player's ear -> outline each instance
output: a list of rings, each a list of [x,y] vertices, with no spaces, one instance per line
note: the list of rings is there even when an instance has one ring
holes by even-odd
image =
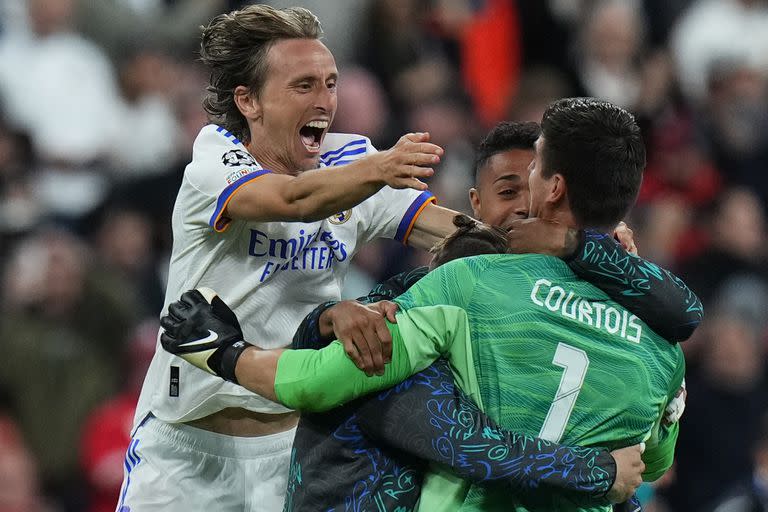
[[[553,204],[559,204],[567,198],[567,185],[562,175],[557,173],[556,172],[548,182],[549,189],[547,197],[547,201]]]
[[[236,87],[234,90],[234,101],[238,109],[245,118],[249,120],[254,121],[261,117],[261,107],[255,93],[250,88],[241,85]]]
[[[474,218],[480,218],[480,199],[479,194],[476,188],[472,187],[469,191],[469,198],[470,202],[473,212]]]

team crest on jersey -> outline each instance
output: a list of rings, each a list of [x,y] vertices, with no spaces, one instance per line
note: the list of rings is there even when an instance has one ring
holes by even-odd
[[[222,163],[228,167],[253,166],[260,167],[253,157],[246,151],[238,149],[234,149],[226,152],[222,156]]]
[[[332,216],[328,219],[331,224],[337,225],[342,224],[346,222],[351,218],[352,210],[346,210],[338,213]]]

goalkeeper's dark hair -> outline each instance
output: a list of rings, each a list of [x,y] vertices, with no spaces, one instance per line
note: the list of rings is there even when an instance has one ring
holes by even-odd
[[[490,158],[499,153],[515,149],[529,150],[534,151],[534,144],[541,132],[539,124],[534,122],[514,122],[506,121],[498,124],[487,134],[477,147],[474,168],[475,183],[477,183],[478,174],[480,169],[487,163]]]
[[[248,141],[250,137],[247,122],[235,104],[234,91],[237,86],[245,86],[258,95],[269,72],[267,58],[268,51],[275,42],[284,39],[319,39],[323,34],[318,18],[307,9],[296,7],[277,9],[270,6],[258,4],[215,17],[207,26],[203,27],[200,54],[201,60],[210,69],[210,79],[203,105],[211,121],[224,127],[241,140]]]
[[[624,109],[605,101],[593,98],[564,98],[551,103],[543,115],[542,128],[543,148],[541,152],[542,165],[541,176],[546,180],[556,173],[563,176],[567,185],[567,197],[570,208],[577,222],[582,226],[605,228],[615,226],[627,213],[635,201],[639,192],[646,160],[645,148],[640,129],[633,115]]]
[[[506,234],[502,229],[481,223],[463,214],[454,216],[453,222],[457,229],[450,235],[433,246],[430,252],[434,255],[429,268],[433,269],[455,259],[483,254],[496,254],[508,252],[508,243]]]

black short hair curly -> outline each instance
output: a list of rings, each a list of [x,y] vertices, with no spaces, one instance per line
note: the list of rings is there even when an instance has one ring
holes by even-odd
[[[631,113],[609,102],[592,98],[565,98],[552,103],[544,113],[542,123],[542,135],[544,142],[542,153],[542,176],[547,179],[557,172],[565,178],[569,204],[575,218],[582,226],[601,227],[615,226],[627,213],[633,204],[639,191],[646,159],[645,148],[640,129]]]
[[[541,132],[539,125],[534,122],[514,122],[506,121],[498,124],[492,129],[480,143],[477,149],[474,168],[475,180],[477,183],[478,172],[488,161],[493,155],[513,149],[534,150],[534,144]]]

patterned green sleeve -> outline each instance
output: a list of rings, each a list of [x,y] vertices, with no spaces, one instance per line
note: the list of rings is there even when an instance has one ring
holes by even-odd
[[[454,352],[450,358],[453,364],[465,367],[468,373],[472,368],[471,352],[469,348],[469,324],[464,306],[469,303],[478,274],[484,262],[471,258],[448,263],[429,273],[396,300],[402,309],[397,316],[397,325],[389,325],[393,338],[392,362],[386,365],[384,375],[368,377],[354,365],[345,353],[341,343],[335,342],[320,350],[286,350],[278,361],[275,390],[280,402],[289,407],[300,410],[321,411],[331,409],[358,397],[393,386],[427,367],[439,357]]]
[[[679,423],[668,425],[663,424],[664,409],[662,409],[650,437],[646,442],[646,450],[641,458],[647,466],[642,479],[646,481],[654,481],[661,477],[672,465],[674,458],[674,451],[679,431]],[[685,374],[685,363],[682,351],[678,348],[679,355],[677,372],[671,383],[668,394],[671,400],[681,385]]]
[[[431,306],[417,308],[397,314],[397,324],[388,324],[393,340],[392,361],[386,365],[384,375],[368,377],[348,358],[341,343],[337,341],[320,350],[286,350],[278,361],[275,383],[275,391],[279,401],[290,408],[308,411],[325,411],[343,404],[355,398],[393,386],[425,368],[442,355],[450,352],[456,344],[456,359],[464,361],[464,365],[471,365],[471,352],[467,360],[469,327],[466,313],[463,309],[450,306]]]
[[[461,308],[465,308],[471,299],[478,276],[487,263],[476,258],[465,258],[447,263],[433,270],[417,282],[407,291],[395,300],[403,311],[414,307],[440,305],[451,305]]]
[[[388,324],[393,340],[392,361],[385,366],[385,375],[369,377],[355,366],[345,353],[343,345],[337,340],[320,350],[286,350],[278,360],[275,382],[275,391],[279,402],[293,409],[316,412],[329,410],[360,396],[395,385],[418,371],[412,368],[398,329],[396,325]]]

